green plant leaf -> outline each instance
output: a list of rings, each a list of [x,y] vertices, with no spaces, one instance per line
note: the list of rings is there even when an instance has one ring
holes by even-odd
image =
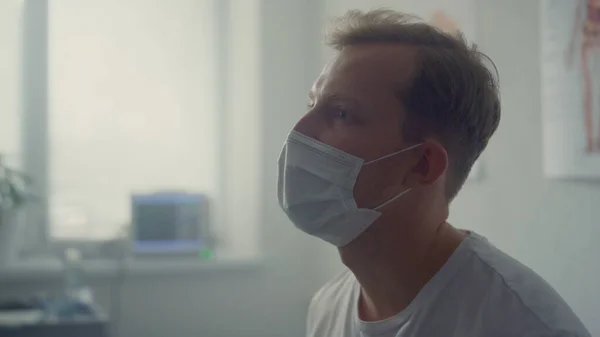
[[[12,208],[19,207],[28,201],[35,198],[27,191],[32,182],[32,178],[24,173],[9,167],[4,164],[2,155],[0,153],[0,208]]]

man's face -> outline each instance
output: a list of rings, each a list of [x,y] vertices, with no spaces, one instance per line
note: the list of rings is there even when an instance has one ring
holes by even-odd
[[[409,82],[414,65],[415,50],[409,46],[377,44],[366,44],[344,48],[331,63],[327,65],[313,86],[309,94],[309,110],[297,124],[294,130],[340,150],[369,161],[403,149],[414,144],[407,144],[403,139],[401,131],[404,109],[397,96],[398,89]],[[372,208],[406,189],[404,181],[406,174],[419,160],[417,149],[363,167],[356,184],[354,194],[359,207]]]

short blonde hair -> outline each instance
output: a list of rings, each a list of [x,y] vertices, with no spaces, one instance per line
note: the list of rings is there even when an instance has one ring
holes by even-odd
[[[466,180],[473,165],[485,148],[499,125],[501,109],[497,76],[497,70],[491,59],[477,49],[476,45],[470,45],[461,32],[451,35],[446,33],[415,16],[387,9],[379,9],[366,12],[353,10],[334,20],[327,33],[327,44],[339,52],[347,46],[376,43],[382,43],[411,45],[418,48],[416,66],[410,82],[397,89],[397,96],[406,110],[402,132],[405,140],[417,142],[426,137],[434,137],[444,145],[448,153],[449,163],[446,193],[449,200],[454,198]]]

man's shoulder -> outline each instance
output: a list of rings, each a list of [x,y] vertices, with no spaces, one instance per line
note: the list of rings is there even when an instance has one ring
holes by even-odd
[[[312,298],[309,310],[311,312],[316,310],[317,311],[332,307],[338,302],[347,300],[352,295],[352,291],[355,285],[356,280],[350,270],[346,269],[328,282],[319,289]]]
[[[498,321],[504,321],[516,328],[519,321],[529,326],[538,325],[542,331],[569,331],[586,333],[582,323],[563,299],[548,282],[530,268],[497,248],[482,237],[475,237],[471,246],[474,256],[470,270],[465,277],[471,280],[458,280],[464,284],[470,284],[469,291],[482,307],[480,309],[493,312]],[[481,279],[486,281],[481,284]]]
[[[318,331],[324,327],[332,328],[335,324],[345,324],[345,320],[339,318],[347,318],[349,312],[353,310],[352,302],[357,284],[353,274],[346,269],[319,289],[313,297],[308,310],[307,327],[310,336],[317,336],[324,335]]]

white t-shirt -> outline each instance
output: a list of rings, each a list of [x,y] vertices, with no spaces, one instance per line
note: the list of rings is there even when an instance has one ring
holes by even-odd
[[[590,337],[589,333],[570,308],[552,288],[536,273],[491,245],[484,237],[471,233],[459,246],[440,270],[425,286],[406,309],[391,318],[376,322],[365,322],[358,318],[357,309],[360,287],[353,274],[348,270],[324,286],[313,298],[308,312],[307,336],[312,337],[480,337]]]

